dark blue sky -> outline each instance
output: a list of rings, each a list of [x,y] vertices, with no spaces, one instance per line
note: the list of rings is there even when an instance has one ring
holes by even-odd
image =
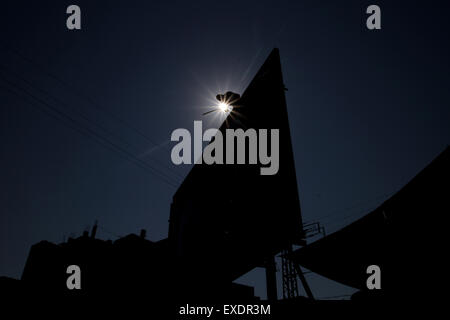
[[[79,234],[97,219],[101,227],[99,237],[110,239],[146,228],[150,239],[158,240],[167,236],[169,211],[172,195],[190,167],[175,167],[170,160],[170,133],[177,128],[192,129],[194,120],[200,120],[212,97],[219,91],[232,90],[241,93],[273,47],[279,47],[282,61],[298,181],[304,221],[322,221],[328,233],[336,230],[362,216],[407,182],[447,146],[450,140],[449,40],[448,9],[446,2],[388,1],[257,1],[253,2],[207,1],[151,2],[129,1],[2,1],[0,13],[0,275],[20,277],[30,246],[43,239],[58,242],[72,233]],[[100,144],[87,131],[105,137],[157,170],[164,179],[128,161],[126,157]],[[367,5],[376,3],[382,9],[382,31],[368,31],[365,26]],[[312,275],[310,284],[319,297],[350,292]],[[74,2],[82,9],[82,31],[66,30],[66,7]],[[60,119],[36,101],[42,101],[61,110],[79,125],[77,130],[70,126],[71,121]],[[264,294],[260,271],[245,278],[257,286],[257,294]],[[218,127],[220,123],[209,118],[204,121],[211,127]],[[155,143],[164,145],[155,149]]]

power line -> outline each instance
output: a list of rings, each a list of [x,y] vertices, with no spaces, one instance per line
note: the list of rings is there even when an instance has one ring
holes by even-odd
[[[121,236],[101,226],[98,226],[98,228],[102,230],[104,232],[113,236],[117,238],[121,238]]]
[[[336,215],[337,213],[352,210],[366,204],[371,203],[377,200],[390,196],[394,194],[394,192],[388,192],[390,193],[386,193],[380,194],[372,198],[361,201],[355,202],[354,201],[351,205],[344,208],[338,209],[334,209],[326,214],[315,218],[315,220],[321,221],[325,220],[325,221],[330,219],[324,219],[331,217],[332,221],[336,219],[341,219],[341,217],[337,217]],[[308,222],[308,221],[305,221],[305,223]]]
[[[36,68],[49,77],[60,83],[62,85],[73,92],[80,98],[86,101],[90,104],[97,110],[106,114],[111,118],[118,122],[122,125],[130,129],[146,140],[152,144],[157,147],[162,147],[170,156],[170,150],[168,150],[164,144],[160,144],[156,142],[152,139],[146,135],[140,130],[136,128],[126,121],[121,118],[110,111],[107,111],[96,102],[90,97],[77,88],[70,84],[66,81],[47,71],[42,65],[27,57],[22,54],[17,50],[10,48],[9,51],[24,60],[31,64]],[[180,179],[184,179],[181,175],[174,171],[170,168],[157,159],[154,159],[155,162],[164,167],[171,172]]]
[[[145,170],[149,171],[162,180],[173,187],[177,186],[165,175],[136,157],[136,156],[107,138],[106,138],[89,128],[81,124],[73,118],[52,105],[36,96],[14,83],[10,81],[2,74],[1,78],[12,87],[20,91],[26,95],[49,109],[56,114],[53,114],[46,109],[41,107],[37,104],[31,103],[32,105],[37,107],[45,113],[58,120],[64,119],[65,123],[75,130],[82,134],[94,139],[98,143],[111,150],[117,153],[122,154],[126,159]],[[11,91],[13,92],[20,96],[16,91]]]
[[[72,110],[87,122],[98,128],[108,134],[116,137],[129,147],[138,149],[138,147],[129,143],[113,132],[103,126],[103,125],[95,123],[94,121],[90,119],[82,113],[69,107],[68,104],[59,99],[52,95],[47,91],[43,89],[36,86],[29,81],[18,74],[10,70],[11,69],[7,70],[5,66],[1,65],[2,68],[15,76],[31,87],[49,97],[59,104],[68,107]],[[180,181],[177,181],[177,177],[174,176],[173,179],[176,183],[180,183]],[[174,173],[170,169],[166,167],[169,173]]]

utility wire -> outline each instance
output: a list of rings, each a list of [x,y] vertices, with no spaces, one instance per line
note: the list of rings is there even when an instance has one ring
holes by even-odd
[[[314,219],[314,221],[318,221],[329,220],[324,218],[331,218],[332,221],[336,219],[341,219],[341,217],[336,216],[337,213],[352,210],[361,206],[386,197],[393,195],[396,192],[389,192],[391,193],[386,193],[380,194],[375,197],[361,201],[355,202],[349,206],[344,208],[338,209],[334,209],[326,214],[318,217]],[[309,220],[308,221],[304,221],[304,223],[310,222],[314,222]]]
[[[49,97],[53,100],[60,105],[64,106],[67,108],[69,108],[77,114],[83,119],[87,122],[98,128],[108,134],[117,138],[121,141],[128,147],[139,149],[136,146],[129,143],[116,134],[100,124],[95,123],[94,121],[90,119],[82,113],[72,108],[66,103],[52,95],[47,91],[36,86],[32,83],[20,75],[13,71],[7,68],[3,65],[0,65],[0,67],[12,74],[31,87]],[[178,185],[181,181],[177,181],[177,177],[173,177],[173,179]],[[169,167],[168,169],[169,173],[173,173],[171,172]],[[170,176],[165,175],[168,177]]]
[[[103,146],[117,153],[121,154],[128,160],[138,166],[152,173],[169,185],[176,188],[176,185],[163,174],[159,172],[140,159],[136,158],[136,156],[120,146],[113,142],[109,139],[102,136],[91,129],[81,124],[72,117],[61,111],[57,108],[36,96],[7,79],[3,73],[0,78],[6,83],[20,92],[21,92],[33,100],[39,103],[39,104],[32,103],[30,104],[37,107],[48,115],[58,120],[62,120],[72,128],[82,134],[94,139],[96,141]],[[48,110],[54,111],[54,114],[48,111]],[[20,94],[12,90],[15,93],[20,96]],[[47,107],[45,108],[41,107],[40,105]]]
[[[97,226],[98,228],[99,229],[106,233],[111,235],[117,238],[121,238],[121,236],[113,232],[109,231],[110,230],[103,228],[105,227]]]
[[[22,54],[18,51],[14,49],[10,48],[9,51],[23,60],[34,66],[35,69],[39,69],[43,73],[54,80],[58,82],[67,89],[71,91],[80,98],[86,101],[91,105],[97,110],[104,113],[119,123],[123,126],[133,131],[156,147],[162,147],[170,156],[170,151],[165,144],[161,144],[156,142],[141,131],[133,126],[128,122],[124,120],[110,111],[106,111],[106,109],[101,106],[90,97],[77,88],[70,84],[66,81],[55,75],[47,71],[42,65],[27,57]],[[181,179],[184,179],[181,175],[157,159],[152,159],[157,163],[170,171],[176,176]]]

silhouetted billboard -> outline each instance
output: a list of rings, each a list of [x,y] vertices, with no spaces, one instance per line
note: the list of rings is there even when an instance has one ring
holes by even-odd
[[[299,241],[302,237],[302,222],[294,162],[279,53],[275,48],[258,72],[220,128],[221,139],[227,135],[227,129],[241,129],[246,132],[253,128],[258,134],[257,139],[268,139],[267,154],[278,152],[278,163],[268,175],[263,173],[264,168],[269,171],[268,166],[259,162],[251,164],[252,139],[247,137],[245,147],[245,164],[237,164],[238,143],[234,144],[233,154],[228,150],[224,150],[223,159],[234,157],[235,164],[213,164],[197,163],[188,175],[174,196],[170,216],[169,239],[178,257],[202,275],[219,270],[226,281],[234,279],[263,263],[265,257],[275,254],[291,243]],[[277,129],[279,134],[279,150],[276,150],[270,132]],[[260,129],[267,129],[267,136],[261,135]],[[259,142],[257,148],[258,156],[262,150]]]

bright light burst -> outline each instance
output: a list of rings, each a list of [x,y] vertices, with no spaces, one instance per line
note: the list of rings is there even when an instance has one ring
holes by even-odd
[[[218,105],[219,110],[223,113],[227,113],[231,111],[231,106],[224,102],[220,102]]]

